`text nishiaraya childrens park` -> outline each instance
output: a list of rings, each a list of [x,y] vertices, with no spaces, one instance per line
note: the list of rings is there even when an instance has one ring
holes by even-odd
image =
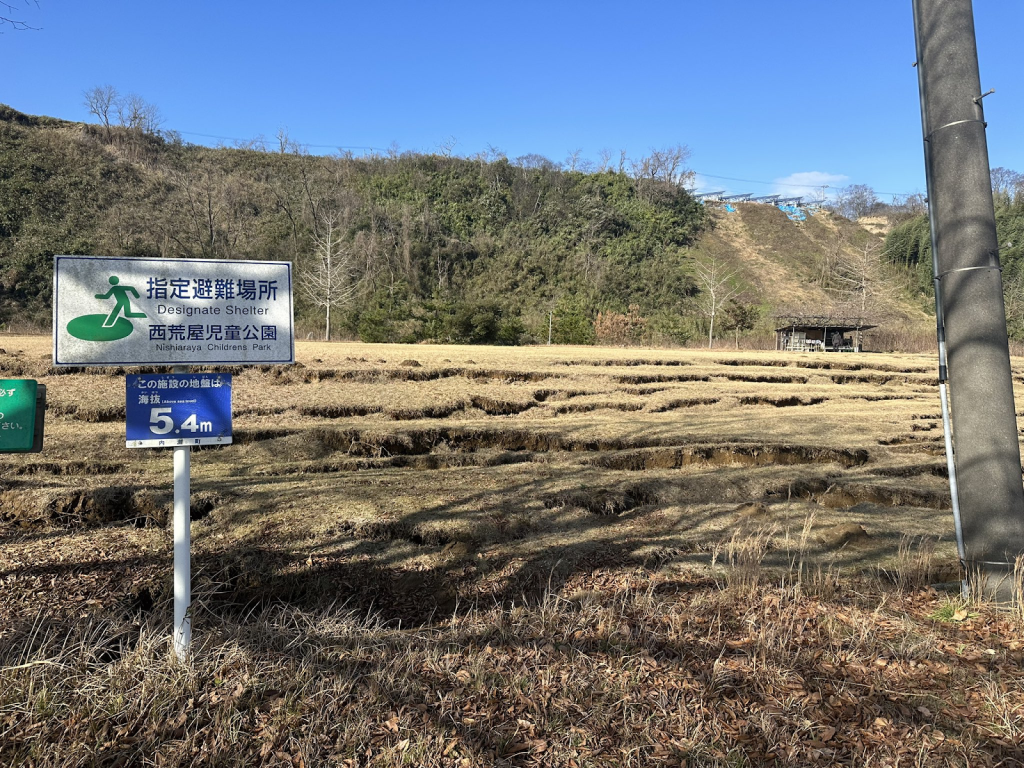
[[[293,360],[291,264],[278,262],[241,262],[83,257],[55,257],[55,362],[59,365],[110,365],[155,362],[178,364],[289,362]]]

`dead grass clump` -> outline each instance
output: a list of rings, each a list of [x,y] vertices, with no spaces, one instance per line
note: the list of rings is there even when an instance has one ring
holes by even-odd
[[[0,475],[8,477],[24,477],[34,475],[52,475],[60,477],[91,477],[97,475],[111,475],[124,472],[125,465],[113,462],[87,461],[59,461],[53,462],[39,461],[34,455],[31,461],[20,464],[0,464]]]
[[[366,405],[321,404],[323,405],[310,405],[298,407],[299,413],[304,416],[311,416],[323,418],[342,418],[367,415],[381,412],[382,406]]]
[[[133,522],[138,528],[150,523],[161,525],[166,521],[167,511],[164,497],[149,490],[127,485],[117,485],[75,490],[54,490],[42,493],[28,493],[20,491],[10,491],[0,496],[1,518],[25,527],[35,527],[50,524],[65,528],[91,527],[114,523]]]
[[[0,521],[16,524],[20,527],[33,527],[43,525],[47,522],[45,510],[40,503],[39,494],[27,491],[10,490],[6,486],[0,489]]]
[[[73,416],[76,420],[91,423],[123,422],[126,416],[126,410],[124,406],[103,406],[99,407],[86,407],[78,408]]]
[[[733,512],[740,521],[751,521],[762,520],[768,517],[769,511],[767,505],[762,502],[749,502],[741,505],[735,508]]]
[[[940,510],[950,508],[948,489],[938,490],[909,488],[902,484],[884,484],[852,481],[845,483],[832,476],[800,480],[791,484],[785,489],[774,489],[772,494],[809,499],[829,509],[847,509],[862,504],[870,504],[882,507],[916,507]]]
[[[536,402],[517,402],[503,401],[488,397],[475,395],[471,399],[472,406],[479,409],[492,416],[515,415],[526,411],[536,406]]]
[[[783,397],[753,396],[744,396],[739,399],[740,405],[771,405],[775,407],[811,406],[819,404],[828,400],[826,397],[801,397],[797,396]]]
[[[1024,554],[1020,554],[1015,559],[1014,565],[1013,580],[1012,607],[1014,616],[1021,625],[1024,625]]]
[[[620,375],[614,377],[617,382],[624,384],[631,384],[636,385],[656,383],[681,382],[706,382],[710,380],[710,375],[706,374],[679,374],[675,375],[659,374],[637,374],[633,375]]]
[[[233,427],[233,445],[244,445],[257,443],[268,441],[287,436],[293,433],[292,430],[280,428],[256,428],[250,429]]]
[[[780,367],[794,366],[793,362],[789,360],[766,358],[756,358],[744,359],[724,359],[716,361],[719,365],[734,366]],[[819,367],[811,361],[805,362],[801,360],[800,367]]]
[[[590,402],[586,403],[573,403],[558,406],[554,411],[559,414],[588,413],[600,409],[615,410],[625,412],[634,412],[643,410],[643,404],[639,403],[617,402]]]
[[[1013,765],[1020,755],[1021,661],[988,615],[945,629],[925,617],[941,601],[937,595],[861,594],[857,600],[811,598],[764,585],[721,592],[691,578],[599,569],[570,576],[563,589],[550,588],[536,601],[469,606],[445,619],[410,630],[342,606],[312,610],[279,603],[256,607],[239,617],[202,611],[197,615],[191,663],[178,664],[168,649],[169,605],[160,601],[142,623],[113,619],[66,620],[43,619],[0,630],[0,707],[5,728],[0,750],[3,764],[59,767],[96,764],[225,765],[373,765],[385,767],[513,764],[618,766],[663,764],[726,765],[896,765],[908,757],[939,767]]]
[[[641,486],[632,486],[625,488],[603,488],[584,491],[570,491],[557,494],[547,499],[545,503],[549,508],[565,506],[583,509],[592,514],[617,516],[641,506],[658,503],[657,493],[650,488]]]
[[[592,460],[592,464],[612,469],[639,471],[654,469],[669,469],[693,466],[745,466],[796,465],[816,463],[830,464],[836,463],[846,467],[858,466],[868,462],[868,452],[862,449],[850,450],[836,450],[799,446],[746,445],[698,445],[674,448],[670,447],[642,448],[637,450],[599,456]],[[817,485],[801,484],[795,494],[814,493]]]
[[[144,488],[135,491],[132,495],[131,506],[138,516],[135,520],[143,520],[161,527],[166,526],[171,522],[173,510],[173,494]],[[201,492],[192,494],[190,499],[194,515],[197,508],[202,509],[206,506],[206,500],[211,494]],[[205,509],[201,514],[205,516],[212,508],[212,504],[209,509]]]
[[[725,586],[740,594],[748,594],[757,588],[762,575],[765,556],[774,547],[773,540],[779,529],[773,525],[752,530],[734,531],[730,539],[717,545],[712,553],[712,568],[719,562],[723,562]]]
[[[689,398],[673,399],[659,406],[649,409],[653,413],[660,413],[683,408],[688,408],[707,405],[714,405],[720,402],[720,398],[714,397],[695,397]],[[643,392],[634,390],[635,394],[649,394],[649,392]],[[656,388],[652,391],[660,391],[660,388]]]
[[[901,539],[898,550],[896,563],[894,568],[886,572],[895,585],[904,592],[911,592],[928,587],[933,580],[936,540],[932,537],[916,537],[905,535]]]
[[[728,373],[723,375],[730,381],[757,383],[788,384],[805,384],[809,381],[807,376],[795,375],[769,374],[738,374]]]
[[[818,531],[818,537],[824,547],[830,550],[836,550],[846,547],[853,547],[866,545],[871,542],[871,536],[862,524],[854,522],[846,522],[825,528]]]
[[[122,405],[115,406],[105,405],[84,405],[77,403],[66,403],[57,401],[47,402],[47,413],[53,417],[67,417],[76,421],[88,423],[100,423],[123,422],[126,415],[126,408]]]
[[[190,520],[194,521],[198,520],[202,520],[206,518],[219,507],[224,504],[225,499],[222,495],[216,492],[208,491],[199,491],[190,493]]]
[[[468,403],[464,402],[457,402],[446,404],[431,405],[415,408],[403,408],[387,409],[383,412],[393,420],[443,419],[463,410],[467,407]]]

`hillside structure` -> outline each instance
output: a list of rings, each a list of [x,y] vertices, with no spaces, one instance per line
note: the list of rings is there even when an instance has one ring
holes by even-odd
[[[776,316],[776,351],[797,351],[858,352],[863,351],[863,332],[878,326],[867,323],[863,317],[792,315]]]

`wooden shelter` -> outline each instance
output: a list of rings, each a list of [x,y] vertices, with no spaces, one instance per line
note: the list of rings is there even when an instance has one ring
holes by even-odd
[[[776,350],[797,351],[815,351],[858,352],[863,350],[863,331],[877,327],[860,317],[813,315],[787,315],[776,317]]]

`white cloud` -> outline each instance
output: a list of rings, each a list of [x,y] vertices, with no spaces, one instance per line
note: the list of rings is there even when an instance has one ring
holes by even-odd
[[[817,171],[799,172],[774,180],[773,194],[794,197],[798,196],[813,197],[820,195],[823,187],[831,188],[824,190],[826,195],[834,194],[834,189],[846,186],[849,180],[848,176]]]

